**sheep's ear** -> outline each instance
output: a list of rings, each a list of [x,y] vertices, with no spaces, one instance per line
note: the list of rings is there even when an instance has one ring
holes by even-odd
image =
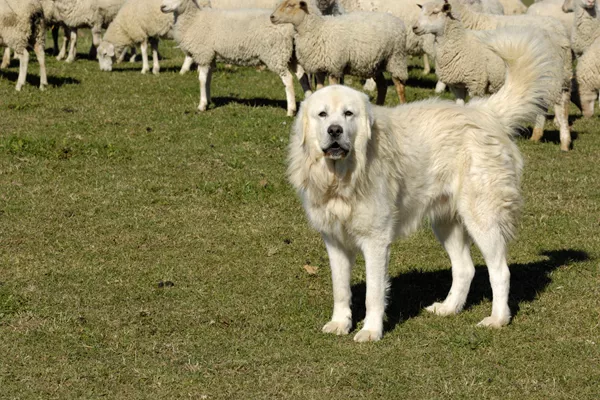
[[[113,44],[110,44],[107,49],[107,56],[112,57],[116,56],[115,55],[115,49]]]
[[[308,6],[306,1],[301,0],[299,3],[299,7],[308,14]]]
[[[420,4],[415,4],[421,9],[424,7]]]
[[[445,12],[450,12],[451,10],[451,5],[446,1],[448,0],[445,0],[445,2],[442,8],[442,11]]]

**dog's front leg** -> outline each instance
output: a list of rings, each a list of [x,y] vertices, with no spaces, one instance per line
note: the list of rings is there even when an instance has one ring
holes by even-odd
[[[332,319],[322,327],[323,332],[328,333],[333,333],[339,335],[343,335],[348,334],[352,326],[351,301],[351,289],[350,284],[351,270],[355,260],[355,250],[348,248],[333,238],[326,235],[323,235],[329,257],[331,268],[332,280],[334,303]]]
[[[355,336],[354,340],[358,342],[375,341],[381,339],[383,331],[383,319],[385,310],[386,294],[388,287],[388,282],[387,271],[391,244],[389,242],[373,241],[366,241],[362,247],[366,265],[366,314],[363,327]]]

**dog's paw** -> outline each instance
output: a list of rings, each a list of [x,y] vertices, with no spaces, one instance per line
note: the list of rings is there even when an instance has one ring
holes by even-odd
[[[322,331],[325,333],[332,333],[338,335],[345,335],[349,333],[352,324],[351,321],[334,321],[332,320],[323,326]]]
[[[458,313],[456,307],[452,307],[440,302],[436,302],[425,308],[427,311],[440,316],[446,316],[453,315]]]
[[[380,331],[374,331],[370,330],[362,329],[354,336],[354,341],[357,342],[363,342],[376,341],[380,340],[382,336],[382,332]]]
[[[480,327],[500,328],[507,325],[510,321],[510,316],[499,317],[495,317],[491,316],[485,318],[476,325]]]

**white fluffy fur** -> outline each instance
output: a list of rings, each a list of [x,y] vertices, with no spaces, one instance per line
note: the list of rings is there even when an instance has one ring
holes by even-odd
[[[391,243],[397,237],[407,235],[416,230],[426,215],[431,219],[436,235],[451,258],[453,281],[448,297],[442,302],[432,304],[427,310],[439,315],[455,314],[463,308],[475,270],[470,255],[470,244],[473,240],[481,250],[488,267],[493,294],[492,314],[480,322],[481,326],[499,327],[509,323],[510,315],[508,304],[510,274],[506,260],[506,244],[514,235],[521,206],[520,181],[523,162],[517,147],[511,138],[516,129],[535,118],[549,91],[556,90],[561,66],[548,56],[549,48],[546,40],[525,30],[501,30],[485,40],[508,63],[507,83],[492,97],[472,101],[464,106],[436,99],[390,108],[372,106],[364,94],[343,86],[331,86],[316,92],[303,103],[293,129],[289,150],[289,179],[299,194],[310,222],[323,236],[331,263],[334,303],[332,320],[323,327],[323,331],[338,334],[348,334],[352,323],[350,304],[350,273],[357,251],[363,252],[366,263],[366,316],[363,328],[354,336],[357,342],[376,340],[382,337],[388,262]]]
[[[40,89],[44,89],[47,84],[47,80],[45,62],[45,35],[46,31],[43,10],[39,0],[2,0],[0,3],[0,46],[4,46],[13,50],[20,60],[20,69],[15,90],[20,91],[26,80],[29,59],[28,46],[33,47],[35,53],[40,67]],[[8,58],[3,60],[2,66],[7,66],[10,61],[10,54],[8,54]]]

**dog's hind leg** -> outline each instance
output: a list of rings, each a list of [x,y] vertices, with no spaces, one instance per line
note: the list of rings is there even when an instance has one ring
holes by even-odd
[[[350,283],[352,267],[355,261],[355,251],[347,248],[335,240],[323,235],[329,257],[331,268],[333,292],[334,301],[333,314],[331,320],[323,326],[322,330],[326,333],[333,333],[339,335],[343,335],[348,334],[352,326],[351,297],[351,288]]]
[[[436,302],[426,308],[427,311],[443,316],[456,314],[461,311],[466,301],[471,282],[475,274],[475,270],[470,252],[471,239],[462,224],[455,220],[441,219],[433,222],[432,227],[436,236],[448,254],[451,261],[452,269],[452,286],[446,298],[443,302]]]
[[[390,250],[390,243],[373,240],[367,240],[362,246],[364,256],[366,265],[366,314],[363,327],[355,336],[354,340],[358,342],[375,341],[381,339],[383,332],[383,320],[385,309],[386,297],[386,293],[389,288],[387,276],[387,272]]]
[[[510,311],[508,303],[510,284],[510,273],[506,259],[506,245],[505,240],[498,227],[485,230],[473,229],[469,228],[474,240],[482,254],[488,267],[489,277],[493,295],[491,316],[484,318],[477,326],[481,326],[498,328],[507,325],[510,321]]]

